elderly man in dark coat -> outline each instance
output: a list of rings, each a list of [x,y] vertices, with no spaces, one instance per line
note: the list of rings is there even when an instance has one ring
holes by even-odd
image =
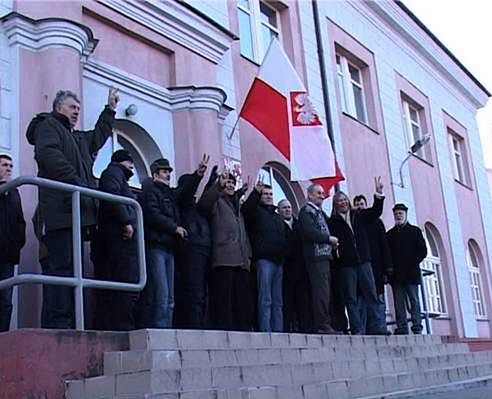
[[[407,209],[406,205],[400,203],[393,207],[395,226],[387,232],[387,237],[393,261],[394,268],[394,272],[392,280],[392,287],[395,306],[396,319],[397,327],[394,334],[408,334],[407,311],[406,303],[408,298],[412,323],[412,332],[415,334],[420,334],[422,330],[420,305],[418,293],[418,287],[421,281],[420,264],[427,255],[427,249],[424,237],[420,228],[409,223],[407,219]]]
[[[0,280],[6,279],[12,277],[14,273],[14,266],[19,263],[21,249],[25,243],[25,222],[22,209],[21,200],[17,189],[13,189],[0,195],[0,241],[2,248],[0,252]],[[8,331],[10,324],[12,309],[12,287],[0,291],[0,332]],[[10,180],[13,166],[12,158],[8,155],[4,154],[0,154],[0,186]]]
[[[226,330],[251,330],[252,324],[252,305],[250,279],[251,248],[239,202],[240,198],[235,191],[236,179],[230,172],[226,171],[219,176],[218,181],[209,187],[203,194],[198,204],[199,208],[208,216],[211,224],[212,242],[212,266],[213,270],[211,294],[211,302],[213,323],[216,328]]]
[[[31,121],[26,134],[28,142],[34,146],[35,159],[38,166],[38,176],[66,183],[92,188],[97,188],[92,172],[95,155],[111,135],[115,112],[119,97],[117,89],[110,88],[108,103],[100,115],[94,130],[86,132],[75,130],[80,112],[80,102],[75,93],[68,91],[59,91],[54,99],[52,112],[39,114]],[[40,215],[45,223],[46,233],[44,239],[49,255],[48,267],[43,272],[50,275],[69,276],[73,275],[72,256],[72,231],[71,194],[63,191],[40,188]],[[72,288],[61,286],[46,286],[44,290],[42,326],[46,328],[74,328],[74,317]],[[87,237],[88,228],[95,225],[97,220],[97,208],[95,199],[81,196],[81,224],[83,228],[82,236]]]

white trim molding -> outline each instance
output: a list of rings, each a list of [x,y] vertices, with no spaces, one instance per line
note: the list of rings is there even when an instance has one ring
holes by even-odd
[[[224,120],[232,109],[232,108],[225,104],[227,96],[225,92],[219,87],[206,86],[185,86],[165,88],[134,75],[102,62],[91,59],[87,59],[83,64],[83,76],[107,85],[117,85],[130,94],[136,97],[154,104],[170,111],[178,111],[188,109],[206,109],[216,111],[220,122]]]
[[[161,1],[151,0],[147,1],[135,0],[99,0],[100,3],[143,25],[215,63],[219,63],[222,57],[230,48],[231,44],[235,37],[221,30],[199,15],[175,1]]]
[[[92,32],[88,27],[76,22],[61,18],[48,18],[36,20],[32,19],[20,14],[14,12],[8,14],[0,19],[9,42],[10,47],[17,45],[28,49],[35,52],[51,47],[67,47],[76,50],[81,56],[86,57],[90,55],[94,50],[98,42],[94,37]]]

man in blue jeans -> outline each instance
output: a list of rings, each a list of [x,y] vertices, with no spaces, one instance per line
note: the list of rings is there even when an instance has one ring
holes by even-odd
[[[204,155],[195,173],[181,187],[171,188],[170,179],[173,170],[168,160],[164,158],[158,159],[151,164],[152,181],[144,182],[142,194],[140,199],[143,210],[146,242],[147,266],[147,283],[141,296],[137,325],[143,328],[171,328],[173,323],[174,301],[174,251],[180,240],[186,240],[188,236],[187,230],[182,226],[178,203],[189,197],[193,197],[198,183],[203,176],[207,168],[208,156]]]
[[[272,187],[259,181],[243,205],[242,210],[252,245],[253,259],[256,265],[258,293],[258,324],[260,331],[267,332],[274,331],[278,332],[283,331],[283,264],[288,251],[288,235],[287,226],[276,210],[276,206],[273,203],[273,194]]]

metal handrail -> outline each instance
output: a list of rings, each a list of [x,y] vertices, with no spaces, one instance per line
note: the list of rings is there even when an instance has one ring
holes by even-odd
[[[72,193],[72,229],[73,257],[74,277],[66,277],[26,273],[17,275],[4,280],[0,280],[0,290],[16,285],[29,284],[44,284],[70,286],[74,286],[76,330],[84,330],[84,307],[83,294],[84,288],[91,288],[132,291],[141,291],[146,283],[146,269],[144,235],[143,218],[142,210],[138,202],[133,199],[96,190],[33,176],[21,176],[0,186],[0,195],[21,185],[33,185]],[[80,194],[98,199],[113,202],[129,205],[135,208],[137,215],[137,241],[138,249],[139,281],[135,283],[127,283],[84,278],[82,272],[82,250],[80,204]]]

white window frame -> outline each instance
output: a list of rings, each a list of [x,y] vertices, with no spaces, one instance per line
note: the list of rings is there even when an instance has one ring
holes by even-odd
[[[469,245],[466,256],[468,265],[470,280],[470,285],[472,293],[472,302],[473,302],[476,319],[487,319],[487,313],[484,299],[483,288],[483,284],[480,271],[480,266],[478,263],[477,255],[474,252],[475,261],[475,265],[472,259],[472,253],[473,249]]]
[[[261,63],[267,50],[263,42],[262,33],[262,26],[266,27],[280,39],[281,35],[279,11],[263,1],[255,0],[246,0],[249,5],[249,9],[245,8],[238,1],[237,5],[238,9],[249,15],[253,53],[253,61]],[[271,10],[275,13],[277,26],[275,26],[267,22],[261,21],[261,16],[260,3]],[[249,58],[248,55],[241,52],[245,57]],[[239,32],[240,36],[241,32]]]
[[[406,139],[408,148],[410,148],[417,140],[422,138],[425,134],[422,128],[422,123],[421,119],[422,109],[414,105],[408,101],[402,98],[403,116],[404,124],[406,132]],[[425,160],[430,161],[429,156],[425,150],[428,147],[424,146],[418,150],[416,154],[419,157]],[[418,136],[416,139],[413,134],[413,127],[418,127]],[[415,112],[417,116],[417,121],[412,120],[411,115],[411,111]]]
[[[441,258],[432,254],[431,248],[426,234],[429,234],[426,229],[425,234],[425,238],[428,254],[421,264],[421,269],[423,273],[428,272],[428,275],[423,276],[423,281],[427,304],[427,310],[429,313],[438,314],[440,318],[448,316],[447,309],[448,309],[442,275],[442,267]],[[434,237],[432,237],[436,246],[437,244]]]
[[[450,147],[453,165],[454,175],[455,179],[463,184],[467,184],[467,178],[466,165],[464,157],[465,148],[464,143],[464,139],[450,131],[449,134]]]
[[[363,78],[362,69],[350,61],[344,56],[338,53],[335,56],[339,59],[340,63],[337,62],[337,70],[338,82],[343,112],[347,113],[364,124],[368,123],[366,99]],[[355,103],[354,86],[360,89],[362,94],[362,99],[363,110],[362,120],[358,117]],[[360,78],[360,82],[353,80],[350,73],[349,66],[357,70]]]

